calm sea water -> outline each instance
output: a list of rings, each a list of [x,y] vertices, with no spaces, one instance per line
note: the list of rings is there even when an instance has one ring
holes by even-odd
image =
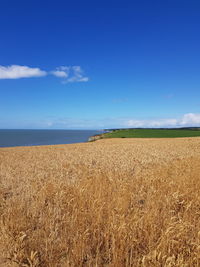
[[[102,131],[92,130],[0,130],[0,147],[24,146],[43,145],[66,144],[76,143],[81,142],[86,142],[90,136],[97,134],[102,133]]]

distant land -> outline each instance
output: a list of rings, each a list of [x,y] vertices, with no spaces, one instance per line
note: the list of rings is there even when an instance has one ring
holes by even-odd
[[[184,127],[180,128],[128,128],[108,129],[104,129],[104,133],[97,135],[94,136],[89,138],[89,141],[94,141],[99,139],[110,138],[171,138],[192,137],[200,137],[200,127]]]
[[[161,130],[168,130],[166,129],[171,130],[200,130],[200,126],[198,127],[179,127],[171,128],[173,127],[166,128],[168,127],[163,128],[159,128],[151,127],[153,128],[137,127],[133,128],[133,127],[129,128],[125,127],[127,128],[116,128],[104,129],[104,131],[109,131],[124,130],[129,130],[142,129],[146,129]]]

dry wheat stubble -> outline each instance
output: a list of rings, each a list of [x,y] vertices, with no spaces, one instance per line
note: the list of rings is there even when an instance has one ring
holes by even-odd
[[[126,139],[100,140],[92,143],[38,147],[0,148],[0,242],[1,262],[2,266],[133,266],[200,266],[200,198],[199,194],[200,184],[199,174],[200,170],[200,138],[180,138],[176,139]]]

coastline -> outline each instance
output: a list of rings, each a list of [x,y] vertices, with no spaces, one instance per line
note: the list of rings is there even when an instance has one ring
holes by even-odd
[[[95,135],[88,138],[88,142],[91,142],[102,139],[104,138],[104,134],[97,134],[99,135]]]
[[[89,137],[88,140],[88,142],[91,142],[96,141],[102,139],[104,139],[106,134],[109,133],[111,133],[115,130],[104,130],[103,133],[94,135]]]
[[[200,137],[200,128],[198,127],[185,127],[183,128],[138,128],[118,129],[112,129],[104,130],[104,132],[99,134],[94,135],[90,137],[89,137],[88,141],[95,141],[100,139],[111,138],[174,138],[195,137]]]

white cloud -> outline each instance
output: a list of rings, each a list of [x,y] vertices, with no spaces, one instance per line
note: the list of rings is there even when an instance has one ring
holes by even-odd
[[[131,119],[129,120],[128,120],[124,123],[129,127],[160,127],[173,127],[177,126],[177,119],[166,119],[144,120],[137,120]]]
[[[63,83],[67,83],[82,82],[86,82],[90,79],[88,77],[84,76],[84,74],[82,68],[79,66],[60,66],[62,67],[58,67],[55,71],[51,71],[50,73],[55,76],[60,78],[64,78]]]
[[[186,113],[188,114],[184,114],[181,118],[170,118],[164,119],[146,120],[141,120],[129,119],[124,121],[124,125],[125,125],[128,127],[171,127],[179,127],[200,126],[200,114],[194,113]]]
[[[114,118],[94,119],[86,119],[64,118],[54,118],[48,119],[48,121],[44,123],[44,127],[56,128],[65,129],[94,129],[117,128],[165,128],[170,127],[174,128],[179,127],[188,127],[193,126],[200,127],[200,114],[188,113],[179,118],[169,118],[163,119],[161,118],[149,120],[145,119],[143,120],[127,118]]]
[[[200,114],[190,113],[184,115],[183,116],[180,121],[180,125],[200,125]]]
[[[0,64],[0,79],[18,79],[23,78],[38,77],[50,75],[53,75],[59,78],[61,78],[64,80],[61,82],[66,83],[82,82],[86,82],[90,79],[88,77],[84,76],[84,72],[80,66],[65,66],[57,67],[56,70],[48,72],[49,71],[44,71],[39,68],[33,68],[26,66],[15,65],[7,66],[1,66]]]
[[[62,66],[57,68],[56,69],[56,70],[51,72],[51,74],[57,77],[62,78],[67,78],[69,74],[70,67]]]
[[[47,72],[45,71],[43,71],[38,68],[31,68],[27,66],[13,65],[5,67],[6,66],[0,66],[0,79],[15,79],[24,78],[37,77],[46,76],[47,74]]]
[[[161,128],[170,127],[174,128],[179,127],[188,127],[192,126],[195,127],[200,127],[200,114],[196,113],[188,113],[179,118],[164,119],[140,120],[128,118],[109,118],[95,119],[73,118],[65,117],[61,118],[55,117],[51,117],[45,118],[39,121],[32,121],[29,119],[25,121],[9,121],[4,119],[0,117],[0,128],[9,128],[11,124],[13,129],[13,127],[19,128],[19,124],[21,129],[28,128],[36,128],[65,129],[93,129],[126,128]]]

